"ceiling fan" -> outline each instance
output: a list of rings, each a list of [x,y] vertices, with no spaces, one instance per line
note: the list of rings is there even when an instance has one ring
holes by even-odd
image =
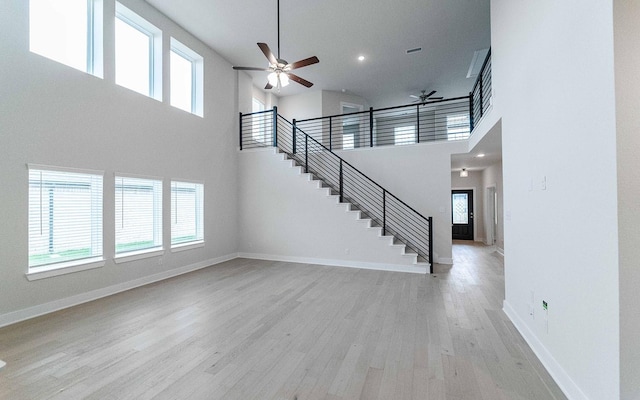
[[[318,63],[319,59],[315,56],[304,59],[293,63],[289,63],[285,60],[280,58],[280,13],[279,0],[277,0],[277,18],[278,46],[277,51],[278,57],[276,58],[266,43],[256,43],[269,62],[269,67],[265,68],[255,67],[244,67],[234,66],[233,70],[260,71],[271,72],[268,76],[268,82],[264,89],[271,89],[275,87],[279,90],[280,88],[288,85],[290,79],[308,88],[314,85],[310,82],[290,72],[292,70]]]
[[[413,101],[413,103],[424,103],[428,100],[441,100],[444,98],[442,97],[431,97],[432,95],[436,93],[436,91],[434,90],[427,94],[426,90],[422,90],[420,95],[419,96],[413,95],[408,96],[417,100]]]

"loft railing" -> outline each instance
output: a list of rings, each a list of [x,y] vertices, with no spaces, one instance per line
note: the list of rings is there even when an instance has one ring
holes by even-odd
[[[491,50],[490,48],[484,62],[472,90],[469,95],[469,107],[471,111],[471,117],[470,126],[472,131],[481,118],[484,116],[491,104],[492,90],[492,73]]]
[[[360,210],[363,218],[371,218],[373,226],[381,226],[383,235],[391,234],[409,249],[418,254],[419,259],[429,262],[431,273],[433,269],[433,252],[432,217],[425,217],[339,156],[330,149],[298,127],[296,121],[291,122],[277,114],[277,109],[248,114],[240,114],[240,149],[267,147],[276,147],[308,172],[312,174],[330,188],[333,194],[339,195],[340,201],[351,203],[355,208]]]
[[[441,140],[452,140],[467,139],[471,131],[469,107],[469,96],[379,109],[370,108],[366,111],[315,118],[296,121],[296,125],[330,150],[342,150],[366,147],[393,145],[403,145],[436,141]]]

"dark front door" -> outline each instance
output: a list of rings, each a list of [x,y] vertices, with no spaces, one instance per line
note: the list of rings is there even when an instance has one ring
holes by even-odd
[[[472,240],[474,239],[473,204],[473,190],[452,190],[452,239]]]

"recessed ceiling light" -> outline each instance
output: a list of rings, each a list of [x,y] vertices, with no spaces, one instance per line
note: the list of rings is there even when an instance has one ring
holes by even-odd
[[[479,155],[478,153],[476,157],[480,158],[485,157],[485,154],[484,153],[480,153]]]
[[[358,60],[362,62],[363,61],[365,60],[365,57],[362,55],[361,54],[358,58]]]

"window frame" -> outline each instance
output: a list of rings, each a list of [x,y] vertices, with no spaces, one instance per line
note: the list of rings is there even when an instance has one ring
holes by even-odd
[[[162,60],[162,31],[144,18],[139,15],[117,1],[114,22],[118,19],[124,23],[137,30],[149,38],[149,69],[148,73],[149,85],[149,93],[143,93],[119,83],[117,73],[118,65],[117,48],[118,50],[117,33],[114,35],[114,47],[116,56],[114,60],[114,65],[116,72],[115,83],[119,86],[147,96],[158,101],[162,102],[162,81],[163,77]]]
[[[205,192],[204,183],[199,181],[179,180],[171,180],[170,184],[171,206],[171,221],[170,225],[171,233],[171,239],[170,240],[172,252],[186,250],[198,247],[203,247],[205,242],[204,225],[204,212]],[[196,198],[195,199],[196,203],[194,212],[195,216],[195,239],[187,241],[174,242],[174,209],[175,205],[174,200],[174,184],[197,185],[194,189]],[[198,185],[200,189],[198,192]]]
[[[163,221],[163,203],[164,179],[157,177],[145,176],[122,173],[115,173],[113,190],[114,196],[114,201],[113,205],[114,209],[114,262],[117,264],[147,258],[157,256],[164,254]],[[117,199],[117,191],[119,187],[118,179],[124,180],[129,179],[141,181],[147,181],[154,189],[152,196],[158,196],[153,199],[154,207],[151,211],[153,216],[153,245],[148,247],[118,252],[118,234],[117,230],[118,218],[124,218],[121,214],[119,215],[117,209],[118,200]],[[159,192],[155,192],[155,184],[159,184]]]
[[[191,113],[203,118],[204,104],[204,92],[203,88],[204,78],[204,58],[196,52],[173,37],[170,40],[169,60],[170,70],[169,78],[170,84],[170,97],[169,102],[171,106]],[[171,60],[171,52],[191,63],[191,110],[185,110],[172,104],[171,93],[173,82],[171,82],[171,73],[172,69]]]
[[[57,58],[53,58],[48,55],[43,54],[34,50],[33,36],[34,30],[32,10],[33,8],[33,0],[29,0],[29,50],[32,54],[36,54],[61,64],[97,77],[102,79],[104,76],[104,50],[103,46],[104,38],[104,26],[103,22],[104,8],[103,0],[85,0],[87,5],[87,11],[85,23],[87,29],[86,33],[85,62],[84,67],[81,69],[76,66],[67,63]]]
[[[58,262],[55,262],[31,266],[28,260],[26,278],[30,281],[101,267],[105,265],[104,248],[104,215],[103,211],[104,203],[104,171],[91,170],[33,164],[27,164],[28,206],[28,239],[28,255],[31,251],[31,240],[30,223],[31,217],[30,213],[31,207],[31,171],[49,172],[60,174],[81,174],[91,181],[90,192],[91,199],[90,204],[91,211],[89,224],[92,235],[91,240],[91,256]],[[42,174],[40,178],[42,188]],[[76,177],[76,182],[80,179]]]

